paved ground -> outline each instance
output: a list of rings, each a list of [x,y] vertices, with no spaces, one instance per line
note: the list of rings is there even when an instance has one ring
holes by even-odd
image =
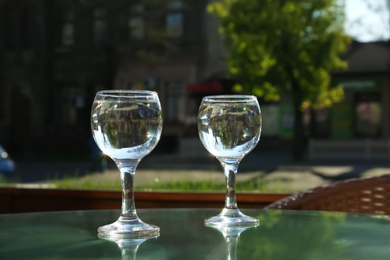
[[[270,150],[272,151],[254,151],[244,158],[240,165],[237,181],[254,180],[263,180],[273,192],[293,192],[307,189],[335,181],[358,177],[368,177],[390,173],[390,161],[332,160],[310,160],[306,158],[300,162],[296,162],[291,159],[290,151]],[[209,180],[216,183],[223,183],[224,179],[221,166],[217,160],[205,154],[196,157],[192,156],[182,156],[178,154],[156,154],[152,154],[142,160],[138,167],[136,175],[136,185],[143,186],[155,182],[163,182],[200,181]],[[66,177],[77,177],[80,182],[87,181],[114,183],[120,183],[118,171],[111,162],[107,171],[101,172],[91,172],[89,161],[75,162],[55,162],[27,161],[17,161],[21,183],[45,183]]]

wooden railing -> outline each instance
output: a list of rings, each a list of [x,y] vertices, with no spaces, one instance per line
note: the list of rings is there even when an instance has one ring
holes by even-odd
[[[4,187],[6,188],[0,188],[0,213],[12,213],[27,212],[50,211],[74,210],[113,209],[120,209],[121,205],[121,191],[83,190],[71,190],[53,189]],[[136,208],[223,208],[225,195],[221,193],[190,193],[168,192],[135,192]],[[262,208],[289,195],[290,194],[266,194],[238,193],[237,198],[239,208]]]

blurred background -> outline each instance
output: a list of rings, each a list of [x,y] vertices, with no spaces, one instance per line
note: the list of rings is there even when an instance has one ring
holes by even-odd
[[[256,86],[242,90],[229,62],[233,56],[229,38],[224,18],[208,6],[221,1],[195,0],[178,1],[126,0],[0,0],[0,144],[4,149],[0,152],[4,162],[3,173],[5,183],[52,183],[65,186],[63,179],[83,179],[84,183],[94,183],[93,179],[86,179],[88,175],[102,176],[108,171],[116,177],[115,168],[109,159],[96,154],[96,147],[91,143],[90,108],[96,92],[103,89],[145,89],[157,91],[162,104],[164,116],[163,134],[157,147],[139,166],[140,171],[150,172],[144,183],[139,180],[141,186],[150,182],[157,184],[186,182],[194,180],[217,179],[223,183],[222,169],[216,160],[209,156],[199,140],[197,132],[197,110],[204,95],[241,93],[258,94],[263,116],[263,124],[261,140],[257,147],[241,164],[243,180],[248,187],[265,185],[264,178],[278,176],[274,191],[287,192],[303,189],[330,181],[352,177],[362,177],[367,171],[377,175],[390,169],[390,0],[362,0],[328,1],[342,8],[343,34],[351,38],[340,58],[349,64],[345,69],[330,70],[331,81],[342,86],[344,95],[342,100],[323,106],[302,108],[302,156],[296,157],[290,152],[294,147],[295,111],[293,98],[286,92],[280,92],[275,99],[263,97]],[[322,7],[312,6],[319,9],[312,17],[320,16]],[[266,36],[271,32],[264,29],[257,33]],[[198,189],[187,183],[187,189]],[[256,17],[256,13],[251,14],[249,9],[248,17]],[[295,1],[298,6],[304,2]]]

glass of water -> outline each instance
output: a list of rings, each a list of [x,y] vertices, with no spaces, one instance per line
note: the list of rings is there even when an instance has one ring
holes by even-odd
[[[224,170],[226,185],[226,191],[225,204],[224,208],[220,214],[205,220],[206,226],[257,226],[259,223],[258,219],[247,216],[240,212],[237,206],[235,189],[237,169],[241,160],[247,154],[256,146],[260,138],[262,120],[260,107],[256,97],[249,95],[220,95],[218,96],[208,96],[204,97],[199,109],[198,120],[198,130],[200,139],[207,150],[219,160]]]
[[[119,169],[122,185],[122,208],[120,217],[116,222],[98,228],[99,235],[102,237],[113,238],[133,238],[156,237],[159,233],[159,227],[147,224],[140,220],[137,214],[134,201],[134,194],[133,190],[135,170],[141,159],[152,151],[159,141],[162,130],[162,114],[160,102],[156,92],[140,90],[104,90],[97,93],[94,100],[91,113],[91,126],[94,139],[100,149],[107,155],[113,159]]]

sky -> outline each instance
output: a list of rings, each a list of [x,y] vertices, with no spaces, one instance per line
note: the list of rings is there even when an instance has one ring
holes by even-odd
[[[388,3],[390,0],[345,0],[346,8],[346,21],[345,28],[347,33],[357,40],[363,42],[375,41],[382,40],[386,40],[390,39],[390,21],[389,12],[390,14]]]

